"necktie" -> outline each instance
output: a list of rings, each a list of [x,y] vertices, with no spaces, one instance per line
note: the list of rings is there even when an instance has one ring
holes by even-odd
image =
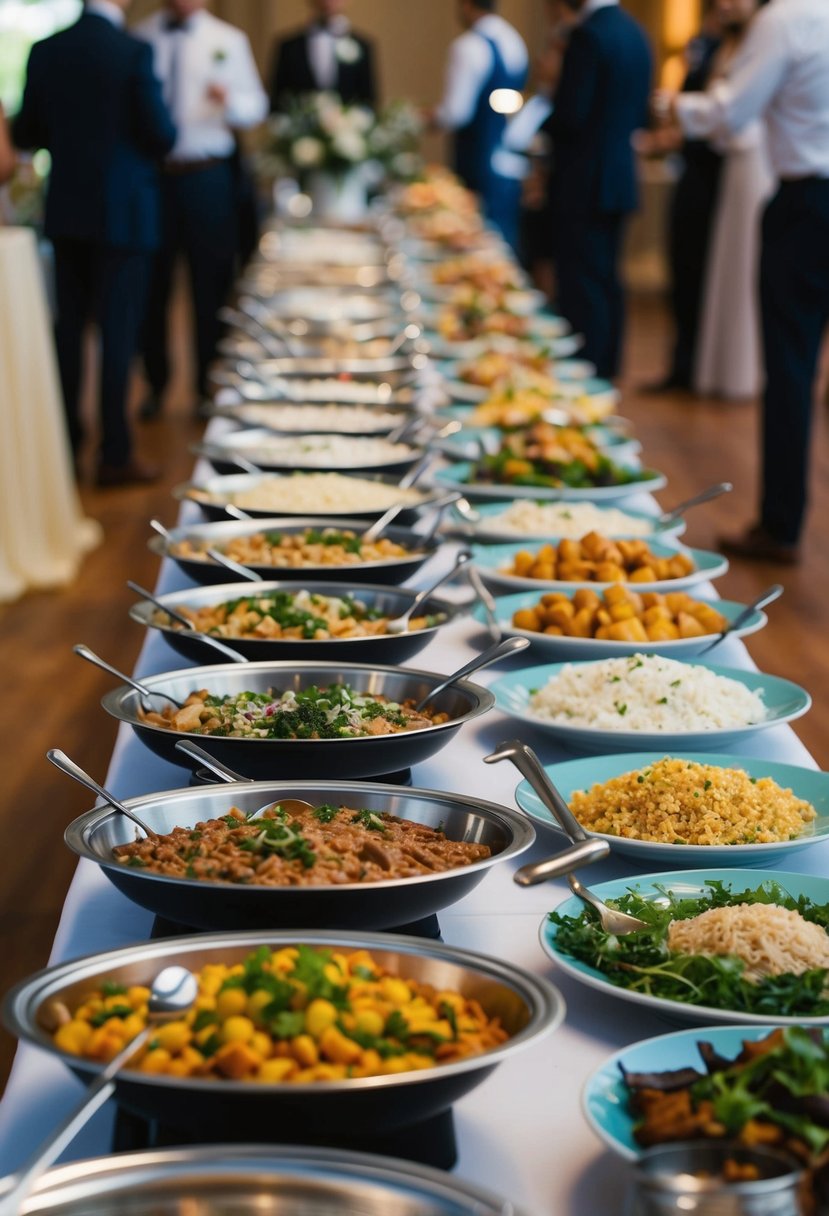
[[[180,118],[180,103],[182,64],[184,45],[183,35],[187,32],[187,22],[182,20],[170,17],[164,26],[167,33],[172,34],[166,92],[166,99],[171,112],[174,118]]]

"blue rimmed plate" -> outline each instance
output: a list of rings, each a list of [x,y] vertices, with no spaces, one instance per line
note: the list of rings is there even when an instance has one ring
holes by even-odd
[[[760,694],[768,712],[763,720],[743,726],[679,732],[640,731],[591,728],[546,720],[532,713],[529,707],[530,695],[571,664],[560,663],[522,669],[502,677],[491,685],[497,709],[554,737],[564,746],[580,751],[599,753],[662,749],[663,753],[684,748],[717,750],[742,740],[760,731],[797,719],[807,712],[811,705],[811,697],[804,689],[790,681],[760,672],[723,667],[701,662],[687,665],[704,667],[716,674],[729,678]],[[575,665],[587,668],[589,663]]]
[[[667,527],[660,527],[657,514],[595,503],[596,511],[601,512],[594,529],[614,539],[643,539],[650,543],[653,539],[674,540],[686,531],[686,522],[683,517]],[[527,544],[547,542],[557,544],[564,537],[559,533],[551,532],[523,533],[503,528],[500,517],[515,500],[509,501],[507,487],[501,501],[490,503],[479,502],[476,509],[481,518],[479,522],[469,523],[464,516],[460,517],[458,525],[465,535],[481,542],[508,543],[523,542],[520,547],[526,548]],[[648,532],[640,535],[629,532],[620,533],[601,521],[601,516],[606,516],[608,511],[620,511],[631,520],[644,522],[648,527]],[[561,508],[571,518],[572,503],[562,503]],[[542,506],[555,506],[558,504],[538,503]]]
[[[692,867],[710,864],[741,866],[765,865],[785,855],[829,841],[829,773],[753,757],[691,752],[661,751],[616,754],[562,762],[545,768],[548,774],[568,804],[576,791],[584,791],[622,775],[654,764],[669,754],[671,758],[724,768],[740,768],[753,778],[770,778],[784,789],[791,789],[795,796],[811,803],[818,817],[805,828],[803,834],[791,840],[737,845],[682,845],[627,838],[603,833],[589,832],[592,836],[606,840],[614,852],[628,856],[642,864],[666,864]],[[561,833],[561,829],[528,782],[523,780],[516,788],[515,797],[518,806],[539,826]]]
[[[506,497],[535,499],[541,501],[556,501],[575,502],[580,501],[607,502],[642,493],[656,493],[667,485],[666,475],[653,470],[630,469],[637,479],[624,484],[582,488],[560,487],[547,487],[471,482],[467,480],[474,469],[470,462],[457,462],[448,468],[440,469],[431,476],[431,481],[441,487],[460,489],[468,499],[502,500]]]
[[[544,590],[537,591],[497,598],[495,602],[498,622],[504,634],[528,638],[538,655],[545,653],[549,658],[564,661],[595,660],[606,658],[631,656],[645,649],[648,653],[681,660],[700,654],[713,642],[715,635],[706,634],[702,636],[655,642],[629,642],[555,635],[520,628],[512,624],[513,613],[537,605]],[[765,613],[755,610],[742,626],[734,630],[730,636],[737,639],[752,635],[766,626],[767,620]],[[745,605],[735,602],[718,600],[710,602],[712,607],[721,613],[730,624],[745,610]],[[480,603],[473,612],[473,617],[486,625],[489,617]],[[558,589],[571,598],[576,593],[570,586]]]
[[[753,889],[765,882],[776,882],[792,897],[806,896],[815,903],[829,904],[829,878],[755,869],[749,873],[738,869],[720,869],[713,867],[687,871],[670,871],[608,881],[589,888],[603,901],[619,898],[632,888],[644,899],[656,901],[664,898],[663,891],[669,891],[682,898],[703,898],[712,880],[721,882],[733,890]],[[692,1005],[616,986],[599,970],[560,951],[556,945],[557,926],[547,917],[540,925],[540,943],[546,954],[574,980],[607,996],[613,996],[647,1009],[654,1013],[684,1022],[759,1025],[765,1026],[772,1016],[778,1025],[808,1025],[829,1026],[829,1017],[753,1015],[742,1010],[725,1009],[704,1005]],[[585,905],[577,896],[571,896],[557,905],[555,911],[561,915],[575,917],[584,911]]]
[[[775,1024],[743,1025],[696,1027],[649,1038],[619,1050],[607,1059],[586,1081],[582,1091],[582,1109],[592,1130],[610,1150],[629,1160],[635,1160],[642,1150],[634,1138],[635,1117],[627,1106],[627,1091],[619,1067],[620,1063],[628,1072],[659,1072],[689,1067],[706,1072],[697,1044],[702,1040],[710,1042],[717,1054],[727,1059],[734,1059],[740,1054],[744,1041],[753,1042],[765,1037],[775,1029]]]
[[[533,547],[523,543],[490,545],[476,545],[473,549],[473,561],[487,584],[493,587],[513,591],[535,591],[537,596],[551,591],[574,592],[580,588],[599,591],[613,584],[587,581],[542,580],[511,574],[505,571],[514,563],[515,555]],[[629,582],[624,585],[637,592],[660,592],[683,591],[700,582],[712,581],[723,576],[729,568],[728,560],[721,555],[710,551],[683,548],[673,543],[648,538],[647,542],[655,556],[671,558],[680,550],[689,555],[694,563],[694,570],[678,578],[654,581],[649,583]]]

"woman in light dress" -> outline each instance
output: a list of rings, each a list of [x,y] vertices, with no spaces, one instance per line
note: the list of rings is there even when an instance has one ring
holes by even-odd
[[[757,120],[735,135],[714,143],[724,157],[708,258],[699,333],[694,383],[698,393],[736,399],[754,397],[760,392],[763,380],[758,288],[760,235],[763,208],[775,185],[767,153],[765,125]],[[726,76],[752,19],[764,0],[716,0],[715,7],[725,33],[717,55],[709,85]]]

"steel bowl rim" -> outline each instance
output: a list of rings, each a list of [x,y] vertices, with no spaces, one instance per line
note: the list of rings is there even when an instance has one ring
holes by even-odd
[[[143,721],[133,714],[127,714],[121,705],[127,698],[141,695],[127,685],[119,685],[101,697],[101,706],[112,716],[142,730],[151,731],[165,737],[213,741],[232,744],[255,744],[275,746],[317,746],[369,743],[381,744],[383,740],[399,740],[403,737],[421,738],[427,734],[453,730],[480,716],[494,706],[496,697],[489,689],[465,679],[456,682],[452,688],[463,693],[473,701],[471,707],[462,714],[445,722],[414,730],[381,735],[339,737],[331,739],[284,739],[202,735],[195,732],[178,732]],[[205,674],[209,688],[210,677],[221,673],[238,674],[274,669],[275,675],[329,669],[335,674],[360,671],[425,678],[439,683],[446,679],[446,675],[413,668],[364,663],[337,663],[332,670],[331,663],[310,660],[300,661],[281,660],[241,664],[227,663],[180,669],[143,677],[143,683],[150,689],[157,683],[185,676],[195,681],[193,688],[202,687],[197,678]]]
[[[89,972],[89,980],[123,964],[154,958],[171,960],[185,951],[223,945],[228,949],[266,945],[273,948],[298,944],[419,956],[456,965],[516,991],[529,1010],[529,1022],[505,1042],[480,1054],[430,1068],[403,1073],[305,1084],[256,1083],[254,1092],[325,1098],[327,1094],[346,1095],[350,1093],[414,1086],[493,1067],[539,1038],[552,1033],[563,1023],[567,1008],[562,994],[549,980],[515,964],[472,951],[416,937],[369,932],[262,930],[252,931],[204,933],[135,943],[109,951],[93,952],[38,971],[23,979],[7,992],[0,1007],[0,1018],[8,1031],[16,1037],[48,1051],[70,1068],[96,1075],[106,1066],[57,1050],[45,1031],[22,1016],[24,1007],[42,1003],[53,989],[84,980],[83,974],[72,980],[73,971]],[[239,1095],[251,1092],[251,1082],[181,1078],[125,1070],[120,1076],[130,1084],[176,1090],[195,1088],[196,1093]]]
[[[348,470],[355,473],[368,472],[400,471],[412,466],[425,455],[427,448],[421,445],[417,446],[403,444],[409,448],[406,456],[394,456],[370,463],[364,462],[348,466]],[[223,445],[217,441],[201,441],[190,444],[189,449],[192,454],[206,459],[213,464],[217,462],[233,465],[233,449]],[[257,462],[263,473],[280,473],[294,470],[302,473],[315,472],[339,472],[346,473],[346,469],[335,464],[311,465],[298,463],[288,464],[284,462],[271,463],[267,460]],[[365,436],[353,436],[360,439]],[[247,454],[242,450],[242,457]]]
[[[285,1169],[318,1167],[327,1178],[329,1169],[346,1175],[353,1181],[392,1185],[397,1177],[426,1188],[438,1195],[444,1193],[454,1199],[474,1200],[488,1216],[517,1216],[517,1210],[510,1203],[466,1180],[412,1160],[342,1149],[302,1145],[283,1145],[252,1142],[248,1144],[206,1144],[134,1150],[67,1162],[54,1166],[35,1183],[31,1196],[49,1205],[53,1199],[62,1206],[61,1190],[90,1176],[103,1185],[109,1177],[127,1183],[137,1173],[139,1183],[147,1171],[151,1181],[163,1181],[168,1175],[178,1180],[189,1172],[212,1167],[236,1172],[247,1168],[281,1167]],[[0,1180],[0,1200],[6,1188],[14,1179]]]
[[[339,582],[317,580],[304,582],[298,587],[299,580],[274,580],[255,584],[251,581],[228,584],[208,584],[202,588],[167,593],[156,598],[162,603],[178,599],[179,603],[171,602],[170,607],[188,606],[184,598],[198,590],[235,591],[238,596],[264,594],[282,590],[296,594],[303,590],[334,597],[341,596],[353,593],[355,598],[362,593],[398,594],[412,602],[418,593],[412,588],[387,586],[380,584],[352,584],[344,580]],[[381,643],[415,636],[432,638],[439,630],[454,623],[469,611],[469,604],[459,604],[436,597],[431,597],[424,602],[436,606],[438,612],[445,614],[446,619],[426,628],[418,630],[407,630],[402,634],[381,634],[342,638],[313,639],[295,638],[232,638],[216,635],[218,640],[231,647],[237,642],[264,647],[301,644],[307,641],[314,645],[329,645],[346,648],[353,647],[355,643]],[[131,619],[138,624],[156,630],[164,636],[171,635],[200,639],[213,636],[201,630],[186,630],[182,627],[159,624],[148,618],[158,609],[151,602],[144,600],[132,604],[128,611]]]
[[[487,870],[526,851],[537,839],[534,824],[524,812],[469,796],[417,787],[406,787],[360,780],[323,781],[285,781],[280,782],[262,781],[216,784],[216,794],[226,793],[231,800],[234,793],[270,792],[281,788],[302,789],[307,792],[352,791],[358,795],[366,789],[374,793],[405,798],[412,797],[433,802],[448,801],[481,815],[486,822],[496,821],[510,833],[510,841],[501,852],[466,865],[434,873],[368,883],[351,883],[288,888],[191,879],[134,869],[129,876],[177,886],[184,884],[196,890],[219,890],[245,893],[242,898],[262,897],[262,892],[290,893],[292,898],[309,899],[321,892],[339,891],[352,893],[370,890],[405,890],[408,885],[428,886],[450,878]],[[100,804],[77,816],[64,830],[64,841],[69,849],[80,858],[92,861],[103,869],[121,873],[125,868],[113,859],[104,859],[86,840],[93,829],[118,812],[106,804]],[[185,795],[196,796],[199,791],[192,786],[124,799],[124,805],[139,812],[160,802],[185,801]]]
[[[202,534],[202,530],[220,527],[225,528],[232,524],[253,525],[249,531],[239,531],[239,536],[252,535],[277,525],[286,532],[293,527],[299,530],[310,527],[324,528],[329,526],[349,529],[358,532],[366,530],[366,519],[317,516],[264,516],[252,517],[250,521],[234,520],[230,516],[227,520],[181,526],[169,530],[169,536],[174,543],[193,538],[198,540],[211,538]],[[294,568],[311,572],[346,569],[360,571],[402,566],[414,562],[422,564],[437,552],[442,540],[437,537],[428,542],[412,529],[391,525],[385,532],[390,539],[402,534],[413,543],[422,542],[420,548],[402,556],[337,566],[309,566]],[[178,564],[192,562],[209,567],[216,565],[209,559],[172,553],[166,537],[155,535],[148,538],[147,547],[158,556],[167,557]],[[251,569],[283,570],[283,567],[247,566]]]
[[[234,480],[247,478],[249,482],[259,482],[276,478],[289,479],[292,474],[264,473],[254,475],[245,473],[225,475],[217,474],[206,479],[204,485],[191,480],[177,484],[170,492],[177,501],[190,501],[200,507],[205,506],[222,509],[231,504],[231,500],[234,490],[211,489],[211,483],[228,478]],[[405,510],[413,511],[441,502],[448,493],[446,487],[440,485],[412,487],[418,491],[419,498],[403,505]],[[385,480],[379,475],[373,479],[379,484],[393,489],[395,482]],[[365,514],[375,514],[379,516],[384,512],[379,508],[365,508]],[[303,470],[298,476],[309,475],[309,471]],[[315,470],[311,472],[326,474],[324,470]],[[260,510],[249,506],[248,510],[252,512]]]

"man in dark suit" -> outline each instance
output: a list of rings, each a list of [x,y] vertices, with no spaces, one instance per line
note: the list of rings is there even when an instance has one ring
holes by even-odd
[[[99,485],[133,484],[154,480],[158,472],[133,457],[126,408],[129,372],[142,320],[149,258],[160,237],[159,199],[156,163],[172,146],[176,133],[152,71],[150,50],[122,29],[128,0],[89,0],[77,24],[34,45],[30,54],[22,106],[12,126],[14,142],[21,148],[47,147],[52,156],[52,167],[45,212],[45,232],[54,244],[57,307],[56,345],[70,438],[76,457],[83,438],[79,409],[83,329],[89,319],[97,321],[101,337],[100,405],[102,436],[97,478]]]
[[[553,167],[550,206],[555,233],[558,305],[562,313],[585,338],[584,356],[595,364],[600,377],[615,377],[619,367],[623,321],[623,294],[617,270],[626,218],[639,204],[632,134],[646,125],[652,65],[650,48],[641,27],[612,0],[566,0],[566,7],[579,15],[566,49],[552,114],[546,126],[552,140]]]
[[[279,42],[275,48],[270,88],[271,111],[281,111],[295,96],[322,91],[336,92],[344,103],[375,107],[377,99],[373,48],[371,42],[351,29],[345,14],[346,0],[309,0],[315,18],[309,26]]]

